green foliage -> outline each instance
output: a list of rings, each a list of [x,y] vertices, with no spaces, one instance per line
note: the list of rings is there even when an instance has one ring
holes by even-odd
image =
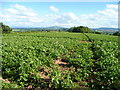
[[[113,35],[118,36],[120,36],[120,31],[116,31],[118,32],[113,33]]]
[[[93,33],[98,34],[103,34],[100,32],[94,31],[96,32]]]
[[[22,88],[16,84],[13,83],[5,83],[5,82],[2,82],[2,85],[1,85],[2,87],[1,88],[4,90],[4,89],[8,89],[9,90],[9,89],[17,88],[18,90],[20,90],[19,88]],[[8,89],[8,88],[10,88]]]
[[[3,34],[2,43],[2,59],[3,57],[2,66],[2,74],[3,78],[7,79],[11,82],[15,82],[15,86],[11,83],[9,83],[13,85],[4,85],[4,87],[11,87],[16,88],[16,84],[20,87],[25,87],[29,85],[31,85],[35,88],[39,88],[43,89],[48,88],[54,89],[73,88],[96,89],[116,89],[118,90],[120,86],[119,77],[120,79],[120,74],[118,66],[119,66],[118,61],[119,52],[117,43],[118,39],[118,36],[102,35],[87,33],[86,35],[94,42],[87,41],[89,40],[85,35],[85,34],[79,33],[57,32],[28,32],[24,33],[19,33]],[[66,66],[62,67],[62,66],[55,66],[54,61],[58,59],[58,58],[62,58],[63,61],[68,63],[70,65]],[[41,76],[37,74],[45,72],[45,76],[50,78],[47,81]],[[69,67],[69,70],[65,69]],[[64,69],[60,70],[61,67]],[[47,69],[47,71],[44,70]]]
[[[68,30],[69,32],[73,32],[84,33],[93,33],[93,31],[87,27],[81,26],[77,26],[79,27],[72,27],[69,29]]]
[[[10,33],[12,31],[12,27],[11,29],[10,27],[6,25],[1,22],[0,23],[0,32],[2,30],[3,33]]]
[[[120,52],[118,49],[118,45],[117,42],[111,42],[103,41],[105,42],[95,41],[94,51],[95,55],[95,64],[94,62],[95,66],[92,68],[94,68],[94,72],[93,76],[94,74],[93,82],[90,84],[92,84],[91,87],[97,89],[114,89],[118,90],[120,87],[120,82],[118,80],[120,77],[119,63],[118,58],[119,56],[118,55]]]

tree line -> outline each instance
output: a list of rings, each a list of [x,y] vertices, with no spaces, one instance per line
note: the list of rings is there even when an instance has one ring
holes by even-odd
[[[89,33],[102,34],[99,32],[95,32],[93,31],[89,28],[85,26],[79,26],[75,27],[75,26],[70,28],[69,27],[67,31],[70,32],[83,33]],[[8,25],[6,25],[1,22],[0,23],[0,31],[2,31],[2,33],[10,33],[12,31],[12,27],[11,29]],[[113,34],[113,35],[118,36],[120,36],[120,32],[118,31],[114,33]]]
[[[0,23],[0,31],[2,31],[2,33],[10,33],[12,31],[12,27],[11,29],[8,25],[6,25],[1,22]]]

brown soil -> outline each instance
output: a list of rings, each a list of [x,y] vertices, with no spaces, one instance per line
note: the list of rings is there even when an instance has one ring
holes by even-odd
[[[41,66],[41,73],[40,71],[37,75],[41,77],[43,80],[48,81],[50,80],[50,77],[46,75],[49,75],[47,74],[51,73],[52,68],[48,68],[48,67]]]
[[[5,79],[1,78],[0,79],[1,80],[6,83],[10,83],[11,82],[7,80],[9,79]]]
[[[69,63],[62,61],[62,58],[57,58],[59,59],[52,61],[54,62],[54,66],[52,67],[57,67],[59,71],[60,71],[64,74],[70,72],[71,71],[75,71],[75,68],[71,68],[66,65],[69,65]],[[50,76],[46,76],[51,73],[52,69],[53,68],[49,68],[42,66],[41,65],[42,69],[41,67],[42,71],[37,74],[45,81],[50,81],[51,80]],[[87,87],[83,84],[86,82],[82,81],[84,82],[77,82],[75,81],[76,84],[82,87]],[[76,68],[77,70],[81,68]],[[62,72],[62,71],[66,71],[67,72]]]
[[[44,73],[45,72],[41,72],[37,74],[43,79],[46,80],[46,79],[50,79],[51,78]]]
[[[65,67],[59,66],[59,70],[61,71],[68,70],[66,71],[71,71],[74,70],[68,67]]]
[[[31,85],[26,86],[28,87],[23,87],[23,89],[21,90],[34,90],[32,88],[34,87]]]
[[[79,41],[79,43],[87,43],[92,44],[92,42],[88,41]]]
[[[68,67],[62,65],[67,65],[68,63],[62,61],[62,58],[58,58],[57,60],[54,60],[54,65],[55,63],[54,67],[56,67],[61,71],[68,70],[66,71],[71,71],[72,69]],[[51,74],[52,68],[47,68],[43,66],[41,66],[42,68],[41,69],[42,71],[37,74],[43,79],[46,80],[50,80],[50,77],[46,75],[48,75],[50,72]]]
[[[74,70],[69,67],[66,66],[70,63],[64,62],[63,63],[62,58],[58,58],[58,59],[54,61],[55,66],[54,64],[54,66],[59,68],[60,71],[64,71],[65,70],[69,71]]]
[[[88,85],[83,85],[87,82],[86,81],[83,81],[79,82],[74,82],[81,87],[88,87]]]
[[[58,58],[60,59],[54,60],[54,64],[61,64],[65,65],[69,63],[67,63],[62,61],[62,58]]]

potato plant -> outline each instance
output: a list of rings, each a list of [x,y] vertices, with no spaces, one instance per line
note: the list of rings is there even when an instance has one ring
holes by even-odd
[[[2,44],[2,77],[3,79],[7,79],[11,82],[8,84],[4,84],[4,82],[2,88],[13,87],[11,88],[22,87],[27,87],[32,86],[32,88],[39,88],[44,89],[49,88],[54,89],[73,88],[94,89],[119,89],[120,82],[118,80],[120,77],[119,65],[118,56],[119,58],[119,53],[117,41],[118,37],[107,35],[103,35],[89,34],[87,33],[86,35],[81,33],[55,32],[25,32],[21,33],[15,32],[16,33],[4,34],[3,33]],[[88,40],[91,39],[91,41]],[[87,35],[88,37],[85,36]]]

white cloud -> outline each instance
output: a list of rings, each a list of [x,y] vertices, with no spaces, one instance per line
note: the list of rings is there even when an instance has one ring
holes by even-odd
[[[71,23],[72,21],[77,20],[77,16],[75,16],[75,14],[70,12],[68,13],[62,13],[57,19],[56,17],[56,22],[61,23]]]
[[[112,4],[110,5],[106,5],[106,9],[102,10],[98,10],[95,14],[81,15],[80,17],[83,22],[87,24],[84,25],[91,27],[118,27],[118,5],[114,5]]]
[[[84,25],[82,26],[87,26],[91,28],[96,27],[118,27],[118,5],[110,4],[106,5],[106,8],[103,10],[99,10],[95,12],[97,13],[91,14],[86,14],[78,16],[74,15],[76,14],[72,12],[68,12],[56,14],[49,14],[42,16],[39,15],[30,8],[28,8],[22,5],[14,4],[16,5],[12,5],[11,8],[4,10],[5,11],[0,17],[2,17],[2,20],[0,20],[1,21],[5,22],[8,25],[12,26],[33,27],[40,27],[55,26],[53,25],[68,27],[77,26]],[[59,11],[56,7],[52,6],[51,5],[49,9],[53,11],[53,12],[57,12]]]
[[[59,11],[58,8],[54,7],[55,6],[50,6],[49,9],[54,12],[58,12]]]
[[[16,5],[12,5],[11,8],[9,8],[2,11],[4,11],[2,15],[1,14],[2,20],[0,20],[7,24],[11,26],[18,27],[16,26],[21,27],[29,27],[37,25],[42,22],[43,22],[43,19],[39,17],[39,15],[30,8],[28,8],[22,5],[14,4]]]
[[[118,9],[118,5],[109,4],[108,3],[106,7],[109,8],[114,9]]]
[[[21,5],[15,4],[16,5],[12,5],[11,8],[5,10],[10,14],[14,14],[28,16],[37,16],[37,13],[33,12],[34,11],[30,8],[26,8],[26,7]]]
[[[73,26],[78,26],[82,25],[83,26],[87,26],[91,28],[104,27],[113,27],[115,28],[116,27],[117,29],[118,25],[118,7],[117,5],[109,4],[107,6],[106,4],[106,9],[102,10],[98,10],[95,14],[88,14],[77,16],[73,13],[72,12],[68,13],[64,13],[57,18],[56,19],[57,24],[61,25],[65,25],[70,27]]]
[[[15,9],[9,8],[11,9],[7,9],[8,13],[15,14],[20,14],[18,13],[20,12]]]
[[[71,12],[62,13],[58,15],[49,15],[49,14],[44,17],[45,18],[47,19],[45,20],[48,26],[49,25],[53,25],[53,26],[55,25],[68,27],[77,26],[84,25],[82,26],[87,26],[91,28],[104,27],[113,27],[115,28],[116,27],[117,29],[118,25],[118,5],[110,4],[108,4],[104,10],[99,10],[95,12],[97,13],[91,14],[86,14],[78,16],[74,15],[76,14]]]
[[[27,10],[32,11],[32,9],[28,8],[27,8],[24,6],[17,4],[12,7],[14,8],[15,7],[17,9],[21,11],[24,11],[22,10],[27,11],[29,11]]]

